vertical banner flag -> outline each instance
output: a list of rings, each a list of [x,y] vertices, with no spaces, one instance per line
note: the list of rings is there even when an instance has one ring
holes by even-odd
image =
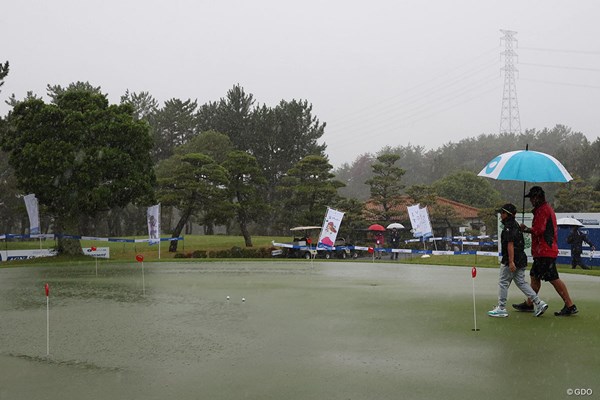
[[[160,239],[160,203],[158,204],[147,208],[147,220],[149,236],[150,239]],[[151,243],[157,243],[160,241],[158,240],[154,241],[149,242]]]
[[[325,249],[329,249],[333,247],[344,215],[344,213],[330,208],[328,208],[325,216],[321,232],[317,244],[317,248]]]
[[[426,207],[420,208],[420,204],[416,204],[416,205],[408,207],[407,208],[409,216],[413,230],[413,237],[427,237],[432,236],[432,229],[428,214]]]
[[[35,194],[29,194],[25,196],[24,195],[24,199],[28,215],[30,223],[30,234],[33,235],[40,234],[40,224],[39,217],[38,200],[35,196]]]

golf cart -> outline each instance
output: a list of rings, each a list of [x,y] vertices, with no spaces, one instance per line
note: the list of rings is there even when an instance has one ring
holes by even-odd
[[[353,246],[350,245],[345,238],[337,238],[334,245],[335,247],[334,253],[336,257],[342,259],[353,258],[357,258],[358,254],[353,250]]]
[[[309,259],[317,257],[316,240],[311,238],[311,231],[320,230],[321,226],[300,226],[289,229],[293,235],[292,243],[282,244],[282,249],[280,255],[289,258],[300,258]]]

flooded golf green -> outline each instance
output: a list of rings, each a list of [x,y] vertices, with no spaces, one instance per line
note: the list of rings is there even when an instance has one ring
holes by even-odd
[[[408,265],[354,261],[342,262],[299,262],[145,263],[144,278],[139,264],[100,263],[96,277],[94,264],[0,269],[0,399],[280,399],[411,399],[522,398],[567,399],[577,389],[591,390],[594,398],[600,393],[597,378],[600,372],[600,347],[597,336],[600,325],[600,278],[592,276],[562,274],[580,311],[575,317],[559,318],[552,314],[563,306],[551,286],[545,282],[540,295],[551,305],[547,313],[538,319],[527,313],[510,312],[510,318],[492,319],[485,314],[496,303],[497,269],[480,269],[475,280],[475,315],[471,268]],[[511,286],[508,303],[523,301],[521,292]],[[44,286],[47,282],[50,288],[48,315]]]

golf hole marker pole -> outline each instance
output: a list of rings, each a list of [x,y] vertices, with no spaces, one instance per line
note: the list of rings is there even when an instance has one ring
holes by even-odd
[[[95,268],[96,278],[98,275],[98,258],[96,254],[94,254],[95,262]],[[97,248],[94,246],[91,247],[92,252],[96,252]]]
[[[47,351],[46,356],[49,356],[49,292],[50,292],[48,283],[46,283],[44,287],[45,289],[46,300],[47,310],[47,315],[46,334],[47,338],[46,339]]]
[[[145,283],[144,264],[144,259],[143,255],[139,254],[137,255],[136,256],[136,261],[140,263],[141,263],[142,269],[142,274],[143,292],[143,296],[145,296]]]
[[[473,298],[473,306],[474,326],[473,331],[479,331],[478,327],[477,329],[476,312],[475,291],[475,280],[477,273],[476,267],[473,266],[471,271],[472,273],[472,278]]]

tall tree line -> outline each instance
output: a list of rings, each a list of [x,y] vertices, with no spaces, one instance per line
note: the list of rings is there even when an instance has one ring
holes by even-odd
[[[600,182],[600,138],[591,144],[583,134],[560,125],[551,129],[531,130],[522,134],[482,135],[428,150],[420,146],[386,146],[376,154],[363,154],[334,171],[327,158],[325,143],[319,143],[327,127],[313,113],[311,104],[305,100],[282,100],[274,106],[262,105],[239,85],[235,85],[219,100],[201,104],[192,99],[169,99],[162,105],[148,92],[125,92],[119,105],[110,105],[100,88],[85,82],[76,82],[65,87],[48,85],[48,104],[31,92],[22,100],[9,98],[13,110],[0,120],[1,143],[0,160],[0,213],[3,231],[25,230],[27,218],[20,196],[43,185],[44,179],[35,181],[35,170],[24,176],[23,171],[45,157],[63,175],[45,177],[52,182],[43,195],[42,210],[53,216],[42,221],[42,229],[62,223],[67,215],[79,215],[78,231],[82,234],[140,235],[145,231],[145,206],[156,200],[163,204],[163,232],[176,236],[189,229],[192,223],[202,226],[209,235],[217,225],[226,227],[228,233],[242,234],[250,247],[252,234],[281,234],[295,224],[318,224],[327,206],[344,208],[355,229],[365,223],[361,203],[369,198],[383,208],[383,214],[370,217],[386,222],[394,218],[394,203],[403,194],[427,203],[437,195],[477,207],[488,213],[503,200],[514,201],[522,197],[522,186],[511,182],[489,181],[475,176],[490,159],[501,153],[527,147],[556,156],[577,179],[572,185],[546,185],[559,210],[600,211],[598,196]],[[119,170],[108,161],[120,163],[130,172],[137,164],[144,173],[129,177],[125,171],[118,177],[131,180],[120,187],[130,195],[118,194],[118,182],[108,169]],[[31,159],[23,158],[20,146],[40,140],[40,147]],[[8,63],[0,64],[0,88],[8,72]],[[115,150],[137,155],[129,163]],[[94,164],[86,164],[85,160],[99,162],[107,169],[94,171]],[[82,186],[69,187],[75,171]],[[120,126],[121,132],[138,132],[119,136],[115,129]],[[573,202],[574,192],[583,201]],[[60,216],[58,205],[67,210]]]
[[[373,176],[372,165],[376,163],[377,157],[383,154],[395,154],[399,156],[398,166],[406,171],[403,180],[407,188],[413,185],[431,185],[450,176],[466,172],[477,174],[493,157],[508,151],[529,149],[550,154],[556,157],[576,179],[596,192],[600,190],[600,137],[591,143],[581,132],[574,132],[564,125],[558,125],[551,129],[529,130],[521,134],[495,134],[481,135],[475,138],[467,138],[455,143],[450,142],[436,149],[428,150],[421,146],[412,146],[384,147],[376,154],[362,154],[351,163],[346,163],[334,171],[338,179],[347,185],[339,191],[342,196],[364,200],[370,197],[370,188],[365,182]],[[523,185],[516,182],[488,180],[491,187],[500,193],[502,198],[509,201],[516,201],[522,198]],[[480,196],[459,198],[460,191],[445,191],[448,198],[481,208]],[[552,200],[558,191],[573,187],[575,183],[565,184],[544,184]],[[566,203],[569,199],[562,197],[562,208],[572,208]]]
[[[318,144],[325,127],[312,113],[312,106],[305,100],[280,101],[274,108],[259,104],[237,84],[230,90],[224,98],[199,106],[196,100],[169,99],[161,107],[149,92],[133,93],[128,91],[122,96],[120,105],[110,105],[100,88],[85,82],[76,82],[65,87],[48,85],[49,104],[31,93],[23,100],[10,99],[13,110],[2,119],[0,165],[0,183],[3,187],[0,203],[0,212],[8,218],[3,218],[3,231],[26,230],[26,214],[20,198],[24,191],[37,193],[41,201],[41,210],[50,214],[53,219],[48,224],[64,226],[67,215],[79,220],[78,229],[72,220],[65,227],[83,234],[144,234],[144,207],[154,200],[164,202],[166,218],[165,233],[179,234],[192,220],[206,227],[206,233],[211,233],[214,225],[225,225],[230,231],[243,233],[247,245],[251,245],[250,234],[279,232],[294,219],[290,220],[284,205],[290,198],[290,188],[280,189],[290,170],[295,171],[307,156],[315,157],[304,164],[315,164],[324,171],[320,174],[330,181],[332,167],[327,161],[324,144]],[[115,146],[138,157],[148,157],[158,178],[154,184],[154,171],[143,172],[137,182],[147,181],[155,189],[125,197],[106,188],[116,181],[108,173],[103,173],[85,160],[105,163],[106,155],[116,152]],[[129,117],[128,127],[111,142],[103,136],[119,127],[114,121]],[[92,120],[108,107],[121,115],[103,119],[114,124],[104,126]],[[40,162],[44,156],[48,158],[47,166],[52,172],[64,168],[60,176],[40,175]],[[39,140],[38,153],[26,152],[34,158],[23,158],[22,147]],[[109,192],[118,200],[111,203],[100,201]],[[100,180],[97,190],[88,184],[99,176]],[[313,204],[324,208],[323,196]],[[128,133],[134,127],[141,133],[136,136]],[[84,171],[73,180],[73,171]],[[15,175],[14,165],[24,169]],[[142,144],[151,143],[151,147],[144,151]],[[124,164],[133,174],[134,165]],[[75,180],[82,186],[67,186]],[[35,166],[36,170],[25,170],[28,165]],[[45,181],[50,183],[45,189],[40,186]],[[72,168],[82,163],[86,168]],[[301,212],[293,217],[302,220]],[[132,189],[124,184],[123,190]],[[59,138],[68,138],[72,143]]]

